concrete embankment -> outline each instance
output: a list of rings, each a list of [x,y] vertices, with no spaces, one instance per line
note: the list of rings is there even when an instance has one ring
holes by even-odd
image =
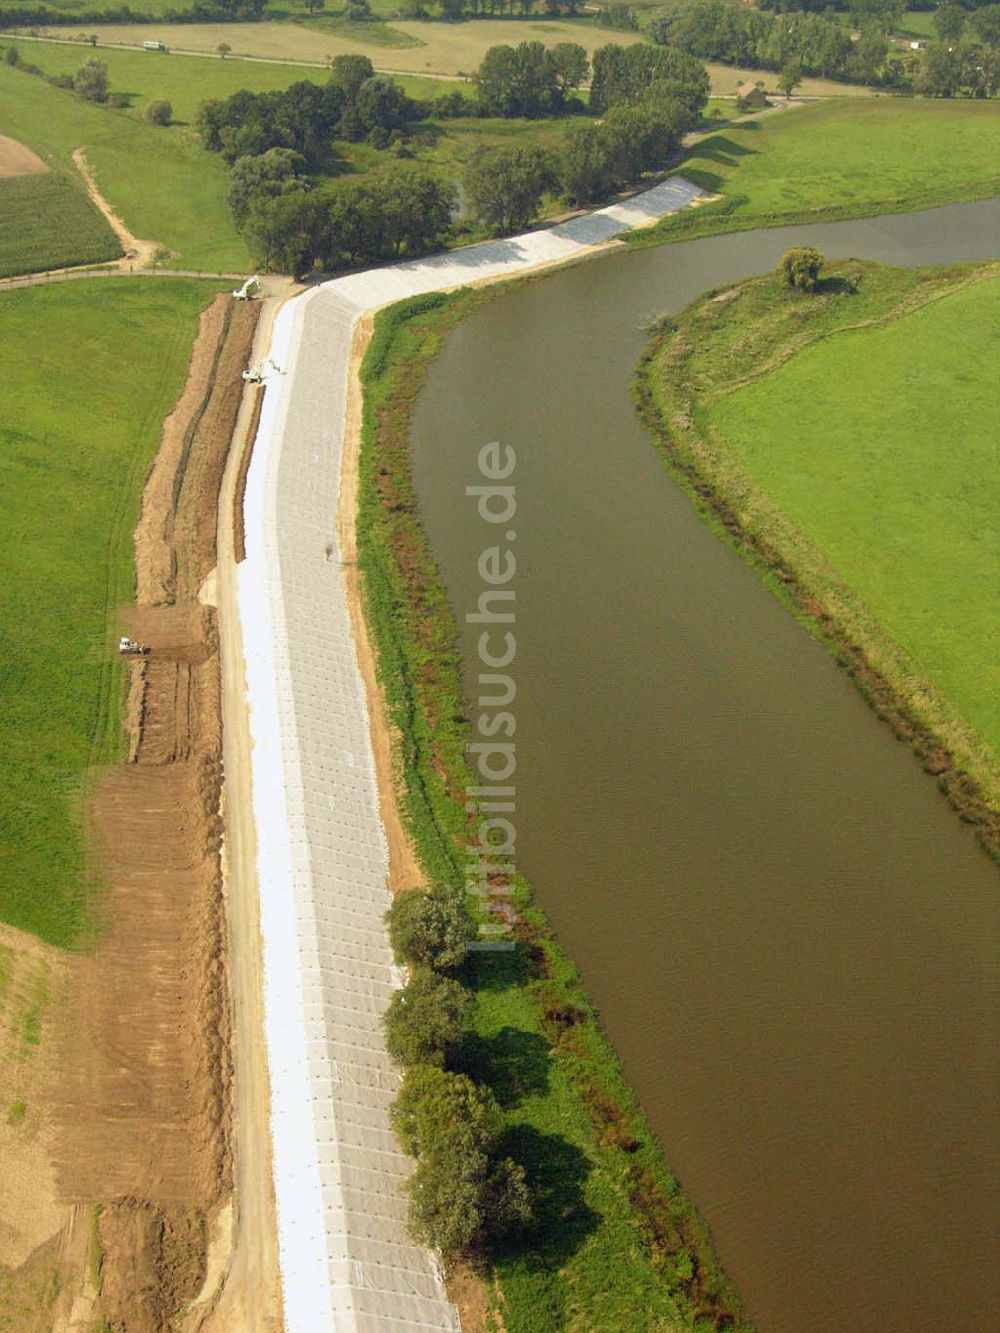
[[[398,981],[381,922],[388,901],[386,844],[380,816],[366,700],[351,631],[337,520],[350,356],[355,323],[366,313],[407,296],[512,276],[583,257],[620,234],[692,203],[702,192],[677,177],[626,202],[551,229],[326,283],[284,306],[274,326],[267,388],[246,484],[244,507],[246,559],[238,568],[238,592],[247,666],[264,967],[265,1028],[272,1096],[271,1125],[285,1322],[288,1333],[327,1329],[457,1328],[437,1262],[406,1236],[404,1183],[411,1166],[389,1128],[388,1108],[399,1081],[382,1045],[381,1016]]]

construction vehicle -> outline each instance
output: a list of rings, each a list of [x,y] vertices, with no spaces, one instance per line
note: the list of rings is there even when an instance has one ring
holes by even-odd
[[[123,636],[119,638],[118,649],[119,653],[123,655],[136,655],[143,656],[148,655],[149,651],[148,647],[139,643],[128,636]]]
[[[260,287],[259,277],[256,275],[247,279],[240,288],[234,290],[230,293],[235,300],[243,301],[252,299],[259,293]]]

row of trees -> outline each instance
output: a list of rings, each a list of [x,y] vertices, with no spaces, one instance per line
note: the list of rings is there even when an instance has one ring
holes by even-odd
[[[584,47],[575,43],[561,43],[549,49],[536,40],[515,46],[501,45],[489,48],[475,76],[476,106],[479,115],[532,118],[586,110],[575,94],[589,76],[591,87],[589,110],[596,116],[621,103],[635,104],[648,100],[677,103],[693,125],[708,100],[709,78],[702,65],[685,51],[639,43],[628,47],[613,42],[596,50],[591,62]]]
[[[391,1110],[392,1123],[403,1147],[418,1161],[409,1181],[408,1224],[414,1238],[443,1252],[449,1258],[481,1250],[489,1240],[505,1235],[531,1219],[531,1200],[524,1167],[502,1152],[500,1109],[491,1091],[454,1068],[471,1021],[472,997],[457,975],[473,932],[461,891],[438,885],[426,893],[411,889],[397,896],[385,918],[395,959],[410,970],[407,985],[393,997],[384,1019],[389,1055],[404,1068],[403,1084]]]
[[[273,156],[287,154],[289,150],[273,150],[259,159],[243,159],[236,162],[230,195],[248,243],[263,268],[304,275],[316,266],[328,270],[350,265],[364,265],[439,248],[450,228],[455,205],[455,187],[417,165],[401,164],[391,172],[346,179],[325,190],[313,189],[301,173],[294,153],[277,162]]]
[[[1000,94],[1000,45],[993,44],[980,46],[963,43],[951,46],[941,42],[930,47],[914,79],[914,88],[925,96],[948,98],[959,97],[992,98]]]
[[[803,73],[870,84],[896,84],[906,76],[901,60],[889,60],[889,45],[883,23],[876,18],[862,22],[859,41],[830,13],[766,13],[724,0],[694,0],[690,4],[657,18],[650,27],[654,42],[669,43],[699,58],[770,70],[799,66]]]
[[[346,54],[332,60],[330,81],[323,85],[303,80],[282,91],[257,94],[242,89],[226,99],[204,101],[197,113],[196,126],[207,148],[220,154],[230,163],[243,156],[260,155],[276,147],[291,149],[301,155],[310,169],[318,167],[328,154],[334,137],[353,141],[367,138],[377,146],[387,146],[392,132],[414,119],[418,108],[392,79],[376,75],[369,58]]]

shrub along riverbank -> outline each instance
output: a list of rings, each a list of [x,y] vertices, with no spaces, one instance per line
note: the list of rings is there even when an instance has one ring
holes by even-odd
[[[671,1176],[572,965],[554,941],[544,915],[531,904],[529,887],[521,879],[512,884],[517,911],[516,948],[508,953],[472,953],[459,974],[473,996],[471,1028],[455,1060],[459,1069],[488,1086],[500,1107],[501,1133],[496,1152],[526,1168],[533,1218],[513,1239],[493,1242],[478,1259],[499,1283],[498,1310],[508,1333],[545,1333],[568,1326],[678,1330],[750,1329],[735,1293],[721,1271],[704,1223]],[[410,474],[408,427],[410,409],[449,328],[501,288],[415,298],[379,315],[363,368],[364,414],[361,452],[358,540],[367,616],[391,718],[397,733],[397,781],[403,815],[429,882],[464,884],[465,845],[476,840],[478,817],[466,811],[466,790],[475,784],[464,760],[466,712],[460,682],[456,628],[419,519]]]
[[[989,311],[1000,277],[998,264],[914,270],[851,261],[830,267],[815,293],[792,291],[771,275],[706,295],[654,332],[634,381],[637,404],[667,463],[711,524],[763,573],[768,585],[830,649],[881,718],[912,748],[992,856],[1000,858],[1000,747],[987,702],[996,673],[993,619],[996,517],[992,492],[981,483],[990,470],[993,366]]]

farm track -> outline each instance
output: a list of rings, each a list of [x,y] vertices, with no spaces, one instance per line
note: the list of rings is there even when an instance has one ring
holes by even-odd
[[[64,1015],[64,1047],[52,1100],[56,1123],[56,1165],[62,1196],[69,1204],[100,1204],[101,1309],[113,1328],[135,1333],[158,1333],[201,1288],[206,1273],[208,1232],[231,1191],[229,1083],[231,1065],[226,933],[220,856],[222,756],[219,654],[215,610],[199,602],[199,591],[216,562],[215,518],[220,486],[242,393],[241,371],[249,354],[259,309],[217,297],[202,318],[187,383],[174,413],[166,421],[159,451],[147,479],[135,540],[136,606],[122,612],[122,627],[151,648],[148,657],[131,662],[128,709],[129,761],[105,771],[94,784],[91,818],[95,856],[108,883],[103,931],[95,950],[72,966]]]

